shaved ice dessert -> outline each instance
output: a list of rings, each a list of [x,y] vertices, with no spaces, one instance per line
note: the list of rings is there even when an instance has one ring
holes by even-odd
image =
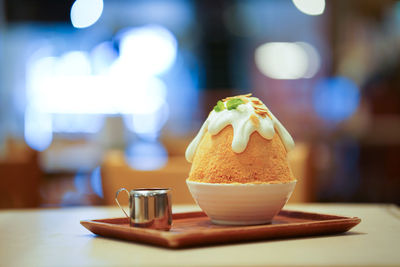
[[[192,165],[188,180],[197,182],[216,183],[283,183],[295,180],[288,163],[287,154],[294,146],[294,141],[285,128],[259,99],[248,94],[234,97],[229,97],[218,102],[210,114],[197,135],[187,148],[186,158]]]

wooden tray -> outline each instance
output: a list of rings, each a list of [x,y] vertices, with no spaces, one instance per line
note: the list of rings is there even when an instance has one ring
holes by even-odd
[[[298,237],[303,236],[309,236],[335,234],[342,233],[347,231],[359,223],[361,219],[354,217],[346,217],[322,214],[302,212],[282,210],[274,219],[272,223],[268,224],[252,226],[228,226],[216,225],[212,223],[205,213],[201,212],[193,212],[173,214],[173,223],[170,231],[162,231],[151,229],[138,228],[129,226],[129,222],[127,218],[118,218],[91,220],[80,221],[80,223],[90,231],[101,236],[151,244],[165,247],[176,248],[223,243],[227,243],[248,241]]]

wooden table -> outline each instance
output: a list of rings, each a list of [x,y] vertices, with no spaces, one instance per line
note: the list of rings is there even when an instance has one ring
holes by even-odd
[[[122,213],[118,208],[102,207],[92,207],[57,209],[13,210],[0,210],[0,266],[190,266],[400,266],[400,209],[393,205],[311,204],[287,205],[287,209],[360,217],[363,221],[351,231],[343,235],[301,238],[215,246],[175,250],[109,239],[95,236],[79,224],[79,220],[115,217],[122,217]],[[176,206],[173,211],[177,212],[197,209],[194,207]]]

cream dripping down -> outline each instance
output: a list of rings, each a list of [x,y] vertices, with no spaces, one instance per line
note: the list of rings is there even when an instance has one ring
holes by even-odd
[[[251,101],[248,102],[240,105],[235,109],[230,110],[226,109],[218,112],[214,110],[211,112],[198,133],[189,145],[185,154],[187,161],[192,162],[198,146],[202,138],[207,130],[212,136],[217,134],[228,125],[232,125],[233,131],[232,150],[237,153],[243,152],[246,148],[250,137],[253,132],[256,131],[265,139],[272,140],[276,129],[287,151],[289,151],[294,148],[294,140],[285,128],[272,113],[268,110],[268,116],[261,116],[256,113]],[[258,119],[258,123],[254,123],[254,116]],[[226,102],[223,103],[226,107]],[[251,98],[259,100],[253,97]]]

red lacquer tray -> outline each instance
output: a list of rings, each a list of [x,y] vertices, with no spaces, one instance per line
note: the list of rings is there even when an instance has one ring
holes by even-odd
[[[127,218],[118,218],[91,220],[80,221],[80,223],[90,231],[97,235],[166,247],[175,248],[215,244],[220,243],[227,243],[297,237],[308,236],[336,234],[346,232],[359,223],[362,219],[355,217],[349,217],[303,212],[282,210],[274,219],[272,223],[268,224],[252,226],[225,226],[213,224],[204,212],[193,212],[173,214],[173,223],[170,231],[164,231],[132,227],[129,226],[129,222]]]

